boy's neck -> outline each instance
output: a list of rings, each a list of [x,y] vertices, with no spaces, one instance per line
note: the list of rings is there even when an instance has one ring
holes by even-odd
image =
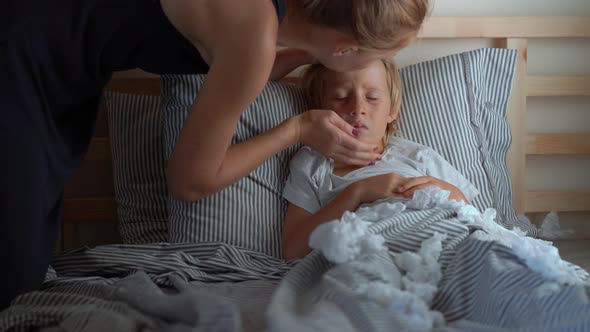
[[[336,162],[334,162],[333,171],[331,172],[335,175],[340,176],[344,176],[349,173],[356,170],[361,168],[365,166],[356,165],[352,165]]]

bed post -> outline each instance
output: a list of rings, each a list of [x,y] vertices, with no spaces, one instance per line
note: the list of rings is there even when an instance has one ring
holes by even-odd
[[[509,38],[501,40],[504,47],[517,50],[517,62],[513,82],[512,91],[508,106],[507,119],[510,124],[512,136],[512,142],[507,155],[507,163],[513,191],[513,205],[517,214],[524,214],[525,210],[525,167],[526,157],[525,153],[526,125],[525,121],[526,117],[526,102],[527,52],[527,40],[522,38]]]

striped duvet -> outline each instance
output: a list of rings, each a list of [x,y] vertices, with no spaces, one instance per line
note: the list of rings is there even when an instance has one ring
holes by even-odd
[[[445,321],[430,329],[436,331],[590,331],[590,312],[588,279],[586,271],[574,267],[580,282],[573,284],[556,284],[533,271],[508,247],[499,242],[486,239],[484,232],[459,221],[453,209],[437,207],[420,210],[407,208],[403,213],[387,216],[371,224],[370,232],[383,236],[387,250],[360,257],[367,273],[348,273],[346,264],[332,265],[317,250],[303,260],[286,262],[253,251],[217,243],[185,244],[109,245],[72,251],[55,258],[42,290],[22,295],[16,299],[11,307],[0,314],[0,330],[17,331],[45,327],[52,331],[256,331],[266,329],[272,331],[385,331],[414,330],[402,316],[395,316],[387,307],[354,292],[361,284],[375,281],[375,275],[385,276],[396,266],[392,257],[397,253],[417,251],[423,242],[437,233],[446,235],[442,243],[439,262],[442,275],[429,310],[439,312]]]

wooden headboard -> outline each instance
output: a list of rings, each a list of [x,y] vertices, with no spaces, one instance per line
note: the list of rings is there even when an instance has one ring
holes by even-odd
[[[590,133],[578,134],[527,134],[525,128],[528,96],[590,96],[590,76],[532,76],[527,74],[527,64],[528,40],[535,38],[590,38],[590,17],[430,17],[425,25],[419,37],[427,39],[485,38],[493,40],[496,47],[510,48],[518,50],[518,61],[509,108],[508,119],[511,125],[513,141],[507,161],[513,185],[513,203],[518,214],[526,213],[532,216],[552,210],[561,211],[590,211],[590,189],[583,191],[527,191],[525,187],[525,174],[527,155],[590,155]],[[101,107],[96,132],[85,161],[77,175],[66,188],[61,237],[59,249],[75,248],[83,244],[96,244],[100,243],[80,240],[80,229],[87,223],[98,223],[99,227],[114,227],[117,222],[115,202],[113,196],[113,186],[108,126],[105,109]],[[151,75],[143,75],[139,77],[115,77],[105,90],[137,94],[159,95],[159,77]]]

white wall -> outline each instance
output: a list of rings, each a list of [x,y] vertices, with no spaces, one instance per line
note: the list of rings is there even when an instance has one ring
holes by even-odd
[[[590,0],[434,0],[431,16],[590,16]],[[590,133],[590,97],[559,98],[539,97],[529,97],[526,127],[529,133],[569,132],[574,133]],[[590,39],[529,39],[528,66],[528,73],[532,75],[556,74],[571,75],[590,75]],[[528,190],[569,190],[573,189],[590,190],[590,156],[547,157],[543,156],[527,157],[526,184]],[[402,66],[408,65],[450,54],[482,47],[493,47],[492,42],[488,40],[469,39],[465,40],[427,40],[419,41],[398,54],[396,61]],[[574,237],[590,238],[590,213],[561,213],[560,218],[563,226],[575,229]]]

